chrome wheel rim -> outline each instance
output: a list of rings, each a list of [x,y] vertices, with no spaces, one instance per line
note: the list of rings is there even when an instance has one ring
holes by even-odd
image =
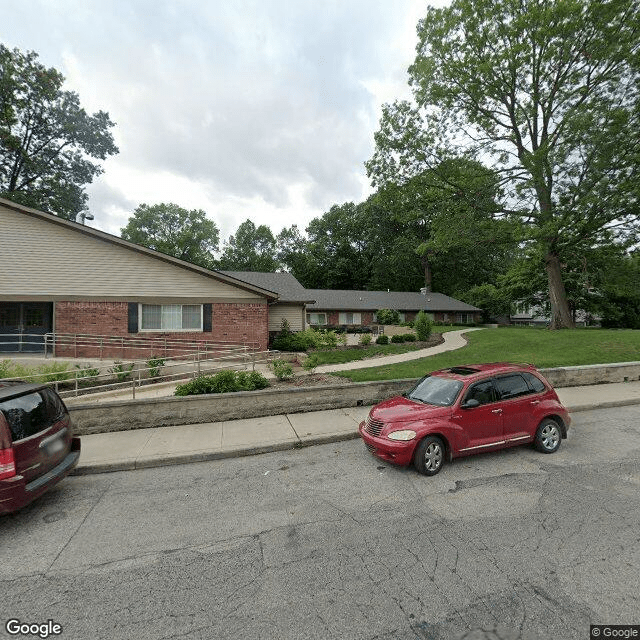
[[[442,449],[440,445],[436,443],[431,443],[426,449],[424,457],[425,461],[425,465],[427,470],[432,471],[438,470],[442,463]]]
[[[555,449],[560,439],[560,434],[557,425],[553,424],[554,425],[549,424],[544,426],[541,432],[541,442],[544,448],[548,450]]]

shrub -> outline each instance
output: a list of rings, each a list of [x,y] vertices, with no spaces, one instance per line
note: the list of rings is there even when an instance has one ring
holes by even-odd
[[[404,335],[400,334],[396,334],[398,335],[392,335],[391,338],[391,343],[403,343],[404,341]]]
[[[423,341],[427,341],[431,335],[432,331],[433,324],[431,319],[425,312],[421,310],[417,315],[414,322],[414,326],[417,336],[418,340]]]
[[[275,359],[270,363],[270,367],[273,371],[277,379],[282,381],[287,380],[293,378],[294,374],[292,364],[282,359]]]
[[[388,325],[395,325],[400,324],[400,316],[398,310],[385,309],[381,309],[376,312],[376,317],[379,324]]]
[[[36,369],[37,374],[33,381],[38,382],[58,382],[68,380],[74,376],[73,372],[69,370],[69,363],[53,363],[50,365],[42,365]]]
[[[416,335],[414,334],[406,334],[403,336],[405,342],[415,342],[416,340]]]
[[[347,344],[347,337],[346,333],[342,333],[337,336],[337,342],[342,346],[346,346]]]
[[[371,344],[372,339],[372,335],[369,333],[362,333],[360,337],[359,342],[361,345],[366,346]]]
[[[305,370],[312,374],[319,364],[319,360],[317,355],[312,355],[307,357],[302,365]]]
[[[12,362],[8,359],[3,359],[5,360],[0,361],[0,378],[7,378],[11,377]]]
[[[248,373],[243,371],[237,372],[225,370],[218,373],[212,376],[201,376],[184,384],[176,386],[175,396],[183,396],[204,394],[221,393],[240,391],[249,391],[268,387],[269,383],[263,375],[255,371]]]
[[[161,369],[165,364],[165,359],[160,357],[153,356],[146,361],[150,379],[151,378],[157,378],[160,374]]]
[[[336,331],[316,330],[310,328],[300,332],[286,334],[280,333],[273,341],[272,348],[280,351],[301,352],[321,348],[336,348],[339,339]]]
[[[76,364],[75,366],[76,370],[75,374],[75,378],[78,379],[78,384],[82,386],[88,386],[93,384],[98,381],[92,380],[100,375],[100,369],[93,367],[89,364],[85,364],[84,367]]]
[[[383,334],[378,336],[376,340],[376,344],[380,345],[384,345],[389,344],[389,337]]]
[[[118,382],[122,382],[127,381],[132,374],[132,371],[134,367],[134,362],[128,365],[124,365],[121,361],[114,361],[114,366],[109,369],[109,372],[114,374]]]

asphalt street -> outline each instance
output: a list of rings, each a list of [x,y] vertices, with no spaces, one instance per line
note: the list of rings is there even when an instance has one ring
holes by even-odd
[[[574,429],[555,455],[543,455],[527,446],[458,460],[431,479],[381,462],[370,456],[359,440],[249,457],[186,465],[70,478],[22,512],[0,518],[1,637],[11,637],[4,627],[9,618],[26,623],[54,622],[62,626],[61,639],[277,639],[570,640],[589,639],[589,624],[640,624],[640,406],[574,413]]]

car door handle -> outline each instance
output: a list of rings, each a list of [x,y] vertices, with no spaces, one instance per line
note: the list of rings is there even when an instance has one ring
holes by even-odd
[[[498,414],[502,413],[502,409],[495,409],[491,411],[491,413]]]
[[[538,400],[533,400],[535,401],[531,401],[532,406],[533,405],[536,405],[540,403],[540,401]]]

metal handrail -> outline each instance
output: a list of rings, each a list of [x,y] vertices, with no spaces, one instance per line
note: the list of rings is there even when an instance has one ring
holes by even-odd
[[[71,381],[72,379],[44,382],[54,387],[62,397],[77,396],[80,392],[84,395],[131,387],[134,399],[136,386],[142,386],[142,380],[153,380],[153,378],[143,377],[142,372],[147,373],[151,368],[146,361],[131,361],[121,363],[122,371],[114,371],[112,367],[107,372],[96,375],[78,376],[79,370],[75,372],[75,389],[60,391],[58,386],[62,383]],[[180,360],[165,362],[160,368],[182,367],[191,366],[190,370],[169,374],[163,373],[158,382],[164,382],[176,379],[194,378],[215,371],[226,369],[248,368],[250,361],[253,371],[257,363],[270,362],[279,352],[275,351],[249,352],[244,351],[244,357],[239,358],[238,354],[228,355],[216,358],[197,359],[187,362]],[[5,378],[2,380],[13,381],[37,380],[48,374],[41,373],[17,378]],[[104,383],[89,387],[80,387],[79,382],[85,380],[94,382],[100,379],[108,379]],[[114,376],[117,380],[119,375],[126,376],[127,380],[114,383]],[[135,366],[141,363],[145,366]],[[74,374],[70,369],[69,374]]]

